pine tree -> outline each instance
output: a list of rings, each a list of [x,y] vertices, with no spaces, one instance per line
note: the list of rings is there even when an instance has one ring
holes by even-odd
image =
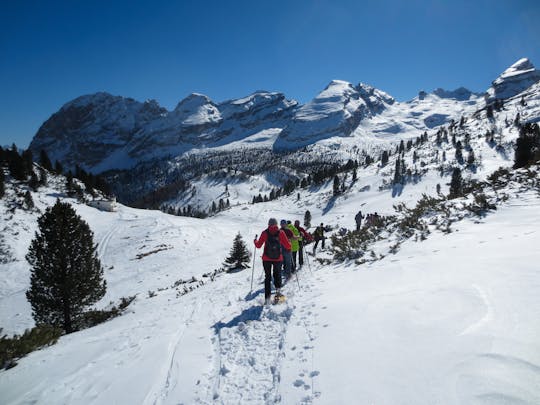
[[[62,174],[63,172],[63,167],[61,163],[57,160],[55,162],[55,172],[58,174]]]
[[[534,123],[533,124],[527,123],[522,126],[520,130],[520,135],[516,141],[516,145],[514,161],[514,168],[521,168],[540,159],[540,127]]]
[[[455,145],[455,157],[457,161],[461,164],[463,163],[462,145],[460,140]]]
[[[337,175],[334,177],[333,186],[333,195],[336,196],[340,194],[340,181],[338,176]]]
[[[309,210],[308,209],[305,213],[304,217],[304,221],[303,222],[306,229],[310,228],[311,226],[311,218],[312,220],[311,214]]]
[[[2,167],[0,164],[0,198],[4,198],[3,197],[5,194],[5,183],[4,172]]]
[[[398,157],[398,159],[396,159],[395,170],[393,182],[394,185],[398,184],[402,184],[402,180],[401,171],[402,171],[401,166],[401,161]]]
[[[245,243],[242,238],[241,234],[239,232],[235,238],[229,256],[225,261],[225,265],[231,270],[244,269],[249,267],[250,258],[250,254]]]
[[[42,186],[46,186],[47,184],[47,174],[46,170],[42,167],[39,167],[39,171],[40,175],[39,184]]]
[[[449,196],[450,199],[456,198],[462,196],[463,192],[462,191],[462,182],[461,169],[457,167],[453,169],[452,177],[450,185]]]
[[[389,156],[387,150],[383,151],[381,158],[381,165],[384,166],[388,163]]]
[[[37,191],[37,188],[38,190],[40,184],[39,179],[36,173],[32,170],[31,172],[31,176],[28,184],[30,188],[32,188],[33,191]]]
[[[26,209],[30,210],[34,208],[34,202],[31,194],[30,191],[27,190],[24,196],[24,204],[26,208]]]
[[[32,307],[32,314],[37,324],[48,324],[61,327],[68,333],[76,330],[83,311],[103,297],[106,290],[106,283],[103,277],[103,269],[97,256],[96,247],[93,241],[93,233],[86,222],[79,217],[69,203],[61,203],[58,199],[56,204],[48,209],[38,220],[39,229],[31,243],[26,258],[32,267],[31,273],[30,286],[26,296]]]
[[[40,163],[42,167],[49,171],[52,171],[52,164],[45,150],[42,149],[40,153]]]

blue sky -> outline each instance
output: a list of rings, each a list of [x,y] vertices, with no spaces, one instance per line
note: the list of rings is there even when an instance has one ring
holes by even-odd
[[[309,101],[333,79],[368,83],[387,92],[401,101],[411,99],[422,89],[430,91],[437,87],[452,89],[463,86],[475,91],[484,91],[498,74],[524,55],[540,68],[540,1],[511,0],[397,1],[386,0],[240,1],[96,1],[3,1],[0,16],[0,144],[26,147],[41,124],[66,102],[80,95],[103,91],[140,100],[155,99],[169,110],[191,92],[204,93],[217,102],[246,95],[258,89],[280,91],[301,102]]]

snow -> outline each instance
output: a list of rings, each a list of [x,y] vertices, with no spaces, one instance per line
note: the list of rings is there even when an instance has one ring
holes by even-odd
[[[29,354],[12,369],[0,371],[0,390],[4,404],[237,404],[334,404],[338,403],[383,404],[540,404],[540,275],[537,265],[540,259],[540,196],[537,191],[508,187],[508,199],[484,217],[475,217],[452,223],[452,233],[433,232],[423,241],[406,240],[393,255],[385,248],[389,240],[378,240],[372,250],[381,260],[363,263],[331,261],[329,249],[308,256],[301,272],[284,287],[285,304],[264,307],[260,250],[255,252],[254,289],[250,291],[252,269],[210,277],[203,276],[219,268],[229,251],[235,236],[239,231],[253,254],[252,237],[264,230],[269,217],[302,220],[305,210],[311,210],[313,225],[322,222],[336,228],[353,228],[356,212],[392,215],[398,202],[412,206],[423,194],[434,195],[437,184],[447,194],[449,178],[439,173],[439,167],[456,165],[453,145],[433,143],[436,128],[428,130],[430,141],[416,148],[418,163],[412,161],[413,150],[404,152],[403,160],[412,169],[424,162],[426,171],[419,180],[396,190],[388,187],[396,154],[384,168],[375,163],[358,169],[358,180],[339,198],[332,197],[332,181],[294,191],[293,195],[266,203],[246,204],[257,193],[267,194],[278,182],[280,172],[271,172],[226,182],[214,173],[204,173],[192,182],[198,191],[193,198],[189,192],[170,203],[188,203],[203,206],[222,197],[231,199],[231,208],[203,220],[120,206],[116,212],[103,212],[67,199],[92,228],[107,282],[107,294],[95,307],[104,308],[124,297],[137,296],[124,314],[101,325],[62,337],[56,345]],[[463,176],[481,180],[499,167],[511,167],[511,151],[519,130],[511,123],[519,111],[522,122],[538,120],[540,113],[539,82],[504,103],[504,109],[487,120],[482,99],[473,93],[463,102],[460,88],[453,95],[437,91],[400,104],[369,87],[334,80],[315,103],[313,114],[326,110],[344,117],[348,109],[325,103],[331,99],[370,104],[374,113],[349,133],[318,140],[307,153],[346,158],[357,157],[361,148],[374,155],[402,140],[415,139],[427,129],[426,120],[442,124],[466,118],[459,137],[468,132],[479,164],[472,170],[463,168]],[[9,336],[34,325],[25,293],[29,285],[30,269],[24,258],[37,226],[38,212],[10,208],[5,201],[16,196],[11,182],[0,204],[0,244],[9,247],[8,261],[0,264],[0,325]],[[234,131],[210,145],[218,150],[271,147],[285,130],[265,122],[245,132]],[[279,93],[258,92],[246,98],[217,105],[221,113],[236,114],[243,110],[266,116],[268,103],[287,103]],[[62,195],[63,177],[50,178],[49,185],[31,194],[40,213]],[[498,149],[487,143],[483,134],[492,130],[502,146]],[[207,106],[203,95],[194,95],[197,104]],[[204,153],[199,145],[189,153]],[[444,150],[448,160],[438,158]],[[184,295],[185,286],[195,288]]]
[[[131,403],[154,404],[203,403],[383,403],[538,403],[540,399],[540,348],[537,337],[540,333],[540,279],[536,265],[540,258],[540,198],[537,193],[519,193],[484,219],[457,222],[451,234],[433,233],[425,242],[406,241],[397,253],[370,264],[337,263],[322,265],[310,255],[298,278],[285,286],[286,303],[279,306],[262,307],[260,250],[255,261],[255,290],[250,293],[251,270],[222,275],[181,297],[172,285],[177,279],[188,280],[219,267],[239,230],[247,242],[264,228],[268,217],[300,219],[307,208],[312,212],[314,225],[322,221],[337,226],[352,226],[354,215],[361,206],[363,211],[389,213],[395,200],[379,190],[351,193],[328,206],[331,184],[314,191],[303,190],[299,204],[292,197],[261,204],[237,206],[206,220],[170,216],[159,212],[119,206],[118,212],[108,213],[71,201],[81,216],[92,226],[109,288],[98,308],[123,296],[138,295],[125,314],[99,326],[62,337],[56,345],[27,355],[15,368],[0,372],[0,388],[4,404],[47,403]],[[0,265],[0,272],[10,275],[0,285],[0,314],[5,332],[14,333],[32,325],[29,307],[24,298],[29,272],[23,257],[35,227],[31,214],[16,210],[16,225],[9,224],[18,240],[11,244],[17,261]],[[440,179],[428,177],[419,184],[405,188],[401,201],[414,201]],[[54,189],[34,194],[38,207],[54,203]],[[372,175],[362,173],[360,188],[381,176],[373,169]],[[318,258],[328,258],[328,252],[320,252]]]

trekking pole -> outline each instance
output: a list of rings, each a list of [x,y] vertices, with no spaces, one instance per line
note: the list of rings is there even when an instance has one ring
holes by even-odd
[[[253,284],[254,268],[255,264],[256,254],[257,247],[255,245],[254,249],[253,260],[252,270],[251,281],[251,286],[250,293],[252,292],[253,288]],[[254,239],[256,240],[258,235],[256,235]]]
[[[300,287],[298,276],[298,270],[297,268],[294,272],[294,273],[296,277],[297,283],[300,291],[301,288]],[[292,264],[292,256],[291,258],[291,266]],[[291,268],[292,270],[292,265]]]

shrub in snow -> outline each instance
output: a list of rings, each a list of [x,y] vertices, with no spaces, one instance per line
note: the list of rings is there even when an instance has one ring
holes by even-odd
[[[32,267],[30,287],[26,294],[32,308],[32,314],[37,324],[48,324],[62,328],[68,333],[76,330],[78,321],[85,309],[96,302],[104,296],[106,289],[106,283],[103,277],[103,269],[97,256],[96,247],[93,241],[93,234],[88,225],[75,211],[68,203],[63,203],[58,200],[54,206],[47,209],[45,213],[38,219],[39,229],[31,243],[26,258]]]
[[[47,325],[41,325],[25,331],[22,335],[16,335],[10,338],[5,335],[0,338],[0,369],[8,369],[17,365],[16,360],[35,350],[54,344],[62,334],[62,329]],[[0,327],[0,334],[2,330]]]

